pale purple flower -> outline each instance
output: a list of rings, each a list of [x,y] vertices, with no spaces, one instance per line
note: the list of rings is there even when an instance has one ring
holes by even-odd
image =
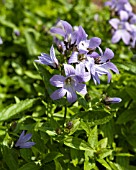
[[[59,87],[59,89],[52,93],[50,97],[54,100],[60,99],[66,95],[67,97],[68,102],[72,103],[76,101],[77,100],[77,96],[76,91],[84,95],[87,93],[86,86],[87,85],[83,84],[84,81],[88,81],[88,78],[89,74],[84,72],[79,66],[77,69],[74,69],[74,67],[72,65],[64,64],[64,69],[66,77],[65,77],[61,75],[55,75],[50,79],[50,83],[54,86]]]
[[[34,145],[36,144],[33,142],[27,142],[31,139],[32,135],[33,134],[29,134],[31,133],[25,135],[25,131],[22,131],[22,132],[18,140],[15,145],[15,147],[24,148],[30,148]]]
[[[94,51],[98,46],[99,48],[99,46],[101,43],[101,39],[97,37],[94,37],[89,40],[85,39],[87,40],[81,41],[80,42],[77,47],[77,48],[80,54],[81,53],[86,53]]]
[[[98,47],[100,52],[100,56],[98,53],[94,52],[90,55],[93,59],[94,57],[94,61],[95,65],[94,63],[93,68],[91,64],[91,70],[94,70],[90,72],[94,74],[91,75],[93,75],[93,79],[99,84],[100,82],[99,77],[104,74],[107,74],[108,78],[108,83],[110,82],[111,78],[111,73],[108,71],[111,70],[116,73],[118,74],[119,72],[116,66],[111,62],[110,61],[114,56],[114,54],[112,50],[108,48],[107,47],[105,51],[104,52],[104,54],[101,48],[99,47]]]
[[[119,103],[123,100],[121,98],[115,97],[107,97],[104,99],[104,103],[109,105],[110,104]]]
[[[120,41],[121,38],[125,44],[128,45],[130,42],[131,36],[129,31],[131,31],[131,29],[130,25],[127,21],[129,16],[128,17],[128,13],[124,11],[120,11],[120,20],[116,18],[111,19],[109,22],[111,25],[115,30],[112,37],[112,43],[116,43]]]
[[[128,1],[129,0],[111,0],[106,2],[105,1],[105,6],[109,6],[113,11],[113,9],[117,12],[121,12],[119,11],[124,10],[130,12],[132,11],[132,7]]]
[[[83,26],[80,26],[74,31],[72,37],[73,35],[72,42],[70,43],[78,45],[81,41],[85,41],[86,40],[88,35],[87,35],[85,31],[82,27]]]
[[[58,22],[56,26],[51,28],[50,31],[51,33],[61,35],[63,38],[64,36],[64,39],[67,43],[71,37],[71,34],[73,31],[72,27],[68,22],[61,20],[59,21]]]
[[[55,55],[55,51],[53,47],[53,45],[50,49],[50,55],[43,53],[42,52],[40,57],[39,55],[38,58],[40,60],[35,60],[35,62],[39,62],[38,63],[47,65],[51,66],[55,68],[57,68],[59,64],[58,65],[58,61]]]
[[[50,31],[53,35],[57,35],[55,34],[61,35],[64,39],[64,43],[66,47],[66,49],[72,48],[71,47],[71,46],[79,44],[80,41],[82,41],[86,40],[87,35],[85,31],[82,27],[83,26],[76,27],[76,29],[75,31],[73,27],[72,29],[72,27],[68,22],[61,20],[57,23],[57,25],[56,26],[51,28]]]

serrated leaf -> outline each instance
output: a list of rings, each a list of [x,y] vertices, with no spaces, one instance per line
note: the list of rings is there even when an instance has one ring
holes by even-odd
[[[26,110],[32,107],[35,102],[39,100],[39,98],[34,98],[36,99],[27,99],[23,101],[19,101],[21,102],[14,104],[10,104],[12,105],[8,106],[1,111],[0,114],[0,121],[5,121],[12,118],[14,116],[20,113],[21,112]]]
[[[65,140],[64,138],[64,144],[69,147],[79,150],[90,150],[94,151],[89,145],[88,143],[81,139],[76,137],[69,136],[69,138],[68,136]]]

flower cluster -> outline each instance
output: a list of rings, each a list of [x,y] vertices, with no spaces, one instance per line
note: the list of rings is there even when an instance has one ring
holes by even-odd
[[[63,71],[66,74],[55,75],[50,79],[50,83],[54,86],[60,88],[53,92],[50,97],[54,100],[60,99],[66,95],[68,102],[72,103],[77,100],[77,96],[76,92],[81,93],[79,94],[86,95],[87,91],[85,82],[89,81],[92,78],[95,84],[100,84],[100,77],[103,75],[107,75],[108,79],[108,84],[110,81],[112,76],[110,70],[116,73],[120,73],[117,68],[110,60],[115,56],[112,50],[106,47],[104,53],[100,47],[101,43],[101,38],[95,37],[88,39],[88,36],[82,26],[78,26],[72,27],[67,21],[60,20],[55,26],[50,29],[50,31],[54,38],[54,41],[56,45],[61,57],[60,61],[56,58],[55,51],[53,46],[51,46],[50,51],[50,55],[43,53],[35,61],[41,64],[49,65],[55,69],[60,69],[62,74]]]
[[[128,0],[110,0],[112,1],[108,1],[104,4],[107,6],[110,6],[111,9],[115,11],[118,17],[119,18],[112,18],[109,22],[113,29],[112,43],[116,43],[120,41],[122,39],[125,44],[127,45],[131,45],[132,48],[134,48],[136,44],[136,13],[135,15],[132,11],[132,7]]]

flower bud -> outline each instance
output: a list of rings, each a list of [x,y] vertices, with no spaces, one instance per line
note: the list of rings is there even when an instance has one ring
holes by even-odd
[[[104,99],[104,103],[108,105],[110,104],[119,103],[123,100],[122,99],[117,97],[107,97]]]

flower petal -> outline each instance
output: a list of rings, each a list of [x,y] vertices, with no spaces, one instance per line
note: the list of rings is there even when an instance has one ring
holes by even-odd
[[[77,63],[78,61],[78,52],[73,52],[68,61],[69,64],[73,63]]]
[[[35,142],[25,142],[27,143],[23,143],[18,147],[23,148],[31,148],[34,144],[35,146]]]
[[[101,57],[101,61],[102,63],[107,61],[108,60],[112,59],[114,56],[114,54],[112,50],[108,48],[106,48],[106,49],[103,56]]]
[[[106,66],[102,65],[102,67],[105,66],[103,67],[111,70],[118,74],[119,74],[119,70],[117,68],[113,63],[109,62],[108,62],[104,65]]]
[[[65,79],[65,77],[60,75],[55,75],[50,79],[50,83],[54,86],[59,87],[63,87]]]
[[[91,55],[88,55],[94,58],[96,58],[100,56],[97,52],[92,52]]]
[[[121,34],[123,42],[127,45],[130,43],[131,36],[126,30],[122,30],[122,33]]]
[[[114,31],[116,32],[114,33],[111,41],[113,42],[111,43],[115,43],[119,42],[122,36],[120,35],[122,34],[121,31],[123,30],[116,30],[118,31]]]
[[[72,103],[76,101],[77,99],[77,95],[75,91],[72,87],[68,87],[67,90],[67,98],[68,102]]]
[[[26,142],[31,139],[32,135],[33,134],[28,133],[30,134],[27,134],[22,137],[22,141],[25,142]]]
[[[89,48],[94,49],[100,45],[101,43],[101,39],[97,37],[93,37],[92,39],[91,37],[89,44]]]
[[[65,31],[66,31],[66,34],[70,34],[72,31],[72,26],[66,21],[60,20],[60,22],[61,22],[63,26]]]
[[[37,62],[41,64],[50,65],[51,65],[52,67],[53,63],[49,55],[44,53],[41,53],[41,56],[38,56],[38,59],[40,60],[35,60],[35,62]]]
[[[50,30],[50,32],[54,34],[58,34],[64,37],[65,37],[65,33],[66,35],[65,31],[60,28],[54,27],[53,26]]]
[[[67,76],[71,75],[75,75],[75,70],[73,66],[68,64],[64,64],[65,75]]]
[[[115,29],[118,29],[118,26],[120,22],[120,20],[116,18],[114,18],[109,21],[110,25]]]
[[[63,95],[65,95],[67,91],[63,88],[61,88],[57,90],[52,93],[50,97],[52,98],[50,99],[56,100],[61,98],[65,96]]]
[[[52,45],[50,49],[50,55],[51,59],[54,64],[58,65],[58,61],[55,55],[55,53],[53,45]]]
[[[76,91],[84,95],[87,93],[86,84],[83,84],[79,83],[76,87]]]
[[[126,11],[131,12],[132,12],[132,7],[130,3],[128,1],[125,5],[124,3],[124,7]]]
[[[82,27],[83,26],[79,26],[78,29],[77,33],[77,37],[76,44],[79,44],[81,40],[82,41],[86,40],[87,35],[85,31]]]
[[[125,11],[121,10],[119,14],[120,14],[120,19],[123,21],[127,21],[129,17],[128,13]]]

